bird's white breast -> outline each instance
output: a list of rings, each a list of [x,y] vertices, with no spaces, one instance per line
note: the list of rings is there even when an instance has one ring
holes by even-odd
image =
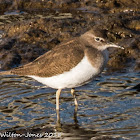
[[[87,57],[85,56],[78,65],[71,69],[71,70],[58,75],[50,77],[41,77],[30,75],[28,76],[33,78],[39,82],[44,84],[50,87],[58,89],[71,88],[73,88],[84,84],[90,81],[91,80],[100,73],[100,70],[92,66],[90,62],[89,62]]]

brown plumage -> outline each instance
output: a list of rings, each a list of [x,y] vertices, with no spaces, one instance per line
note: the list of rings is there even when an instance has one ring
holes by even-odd
[[[26,65],[16,68],[12,70],[11,71],[12,74],[21,75],[34,75],[42,77],[50,77],[58,74],[62,74],[63,72],[68,71],[77,65],[81,60],[84,56],[84,51],[79,48],[84,47],[82,44],[79,44],[79,40],[74,39],[62,44],[58,46],[41,56],[37,58],[37,59],[30,63]]]

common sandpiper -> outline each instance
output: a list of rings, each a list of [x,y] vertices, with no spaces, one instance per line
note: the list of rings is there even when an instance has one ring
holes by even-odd
[[[123,47],[108,42],[105,38],[105,30],[95,29],[91,29],[83,34],[79,37],[76,37],[69,40],[61,43],[51,50],[42,55],[36,59],[34,61],[22,66],[13,69],[8,71],[0,72],[0,75],[18,75],[30,77],[34,79],[43,84],[55,89],[57,89],[56,94],[56,110],[59,110],[59,97],[62,89],[69,88],[71,88],[71,94],[73,95],[74,99],[75,106],[79,106],[75,95],[74,88],[77,87],[81,86],[91,81],[102,72],[106,65],[108,60],[108,56],[109,56],[107,48],[112,47],[118,48],[122,48],[123,50]]]

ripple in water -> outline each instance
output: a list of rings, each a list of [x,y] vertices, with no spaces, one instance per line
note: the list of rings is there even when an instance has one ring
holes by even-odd
[[[77,114],[74,110],[74,102],[69,89],[63,90],[60,100],[60,111],[57,115],[60,115],[60,120],[57,120],[56,113],[55,108],[55,90],[47,87],[29,78],[16,76],[10,76],[0,77],[0,132],[5,132],[9,131],[13,132],[22,133],[32,132],[34,133],[53,132],[57,132],[61,133],[61,138],[65,138],[94,139],[120,139],[139,139],[140,129],[140,93],[138,89],[132,88],[140,83],[140,73],[119,73],[110,76],[108,75],[102,75],[94,81],[84,86],[80,87],[76,89],[76,93],[79,103]]]

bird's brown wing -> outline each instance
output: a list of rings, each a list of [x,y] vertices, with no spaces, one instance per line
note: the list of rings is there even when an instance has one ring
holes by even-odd
[[[22,75],[27,75],[25,76],[34,75],[42,77],[50,77],[56,75],[61,74],[64,72],[68,71],[77,65],[81,60],[84,56],[84,52],[82,48],[83,46],[83,45],[79,40],[75,39],[66,42],[62,44],[57,46],[53,49],[41,56],[37,58],[37,59],[30,63],[14,69],[12,71],[11,69],[11,74]]]

